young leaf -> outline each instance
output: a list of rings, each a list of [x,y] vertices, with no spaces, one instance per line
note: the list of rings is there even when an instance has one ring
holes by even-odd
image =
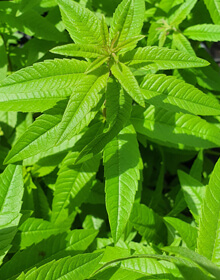
[[[100,32],[100,22],[94,13],[93,13],[76,2],[72,0],[57,0],[58,4],[61,10],[62,18],[65,25],[71,37],[75,43],[80,44],[86,44],[101,45],[103,44],[102,39]]]
[[[72,93],[73,89],[80,81],[84,74],[83,74],[88,66],[88,63],[84,61],[73,60],[49,60],[44,62],[38,63],[33,66],[22,69],[11,75],[2,81],[0,83],[0,110],[9,111],[37,112],[41,112],[53,107],[57,102],[64,99]]]
[[[94,271],[98,265],[102,257],[103,252],[97,252],[99,253],[94,253],[80,254],[74,257],[70,257],[62,258],[56,261],[52,261],[49,263],[38,268],[31,270],[25,274],[26,275],[22,274],[16,279],[21,280],[39,280],[48,278],[49,279],[57,279],[61,280],[70,279],[74,279],[81,280],[88,279],[89,277]]]
[[[153,141],[158,141],[163,145],[168,145],[169,147],[172,142],[172,147],[189,149],[204,148],[218,147],[220,144],[220,131],[217,127],[212,124],[207,122],[199,117],[187,114],[179,113],[174,113],[174,112],[159,108],[155,108],[155,107],[151,105],[145,110],[137,106],[133,108],[132,116],[131,121],[135,128],[137,132],[147,136]]]
[[[190,38],[191,39],[199,41],[209,41],[218,42],[220,39],[220,25],[206,24],[201,24],[199,25],[191,26],[184,30],[184,35]]]
[[[187,0],[173,13],[172,14],[169,19],[169,24],[172,25],[177,26],[183,21],[193,8],[197,2],[197,0]]]
[[[69,44],[61,46],[60,46],[53,48],[50,52],[62,55],[77,57],[94,58],[96,58],[104,54],[105,53],[103,49],[102,49],[97,46],[86,44]]]
[[[109,57],[105,55],[101,55],[103,56],[100,56],[91,63],[89,64],[88,68],[87,68],[85,73],[87,74],[97,69],[103,65],[103,64],[109,60]]]
[[[113,21],[110,30],[110,39],[112,40],[117,35],[118,31],[119,33],[118,43],[123,42],[123,41],[132,37],[139,34],[143,25],[145,5],[143,0],[123,0],[118,6],[113,16]]]
[[[112,73],[115,77],[121,84],[122,86],[133,99],[139,104],[144,107],[145,105],[143,97],[141,93],[140,87],[139,87],[138,83],[130,70],[125,64],[121,63],[115,63],[111,68]]]
[[[163,219],[178,231],[183,240],[186,244],[188,248],[193,250],[196,248],[196,244],[197,238],[198,233],[196,228],[185,222],[180,219],[171,217],[164,217]]]
[[[23,190],[22,169],[21,165],[8,165],[4,172],[0,176],[1,195],[0,196],[0,218],[1,216],[0,223],[0,264],[2,263],[3,259],[7,253],[11,246],[11,243],[16,233],[21,215],[20,214],[21,207],[22,203]]]
[[[104,47],[105,46],[109,46],[109,32],[108,27],[105,21],[105,17],[103,15],[102,18],[100,26],[100,31]]]
[[[205,4],[206,5],[208,10],[209,10],[210,15],[214,23],[218,25],[220,24],[220,4],[219,0],[204,0]]]
[[[173,35],[173,42],[172,40],[173,47],[174,47],[178,50],[182,52],[186,52],[192,56],[195,55],[195,52],[187,38],[181,33],[179,32],[174,32]]]
[[[61,258],[61,257],[72,256],[85,251],[95,238],[98,232],[93,230],[88,230],[83,229],[79,230],[74,230],[69,233],[64,233],[53,236],[29,247],[24,250],[19,252],[12,257],[8,262],[4,264],[0,270],[1,279],[6,280],[17,277],[22,271],[25,272],[30,269],[34,267],[38,267],[53,260],[57,260]],[[40,253],[36,254],[36,251]],[[13,269],[10,268],[13,267]]]
[[[145,98],[148,103],[170,110],[178,112],[180,108],[189,112],[196,115],[220,115],[220,106],[218,101],[210,96],[205,94],[193,86],[175,78],[171,76],[166,76],[162,74],[148,74],[144,79],[141,86],[141,90],[142,94]]]
[[[8,62],[5,46],[5,44],[2,36],[0,34],[0,56],[1,60],[0,69],[0,81],[6,77],[7,73],[7,66]]]
[[[106,146],[104,150],[104,172],[106,180],[105,182],[106,202],[106,206],[109,218],[112,236],[115,243],[118,241],[122,234],[128,221],[134,201],[135,196],[138,186],[138,181],[140,177],[139,170],[139,156],[138,143],[136,137],[136,133],[131,125],[126,127],[110,142]],[[127,159],[128,156],[129,162]]]
[[[150,47],[138,48],[134,50],[130,51],[125,54],[121,56],[120,61],[124,63],[132,68],[141,70],[141,69],[145,70],[154,69],[159,70],[184,68],[195,67],[203,67],[209,65],[207,61],[190,55],[184,52],[180,52],[172,49],[162,48],[154,46],[155,47]]]
[[[59,173],[55,187],[54,197],[52,207],[52,216],[51,221],[55,224],[60,224],[69,217],[75,208],[80,206],[82,202],[86,199],[83,189],[88,193],[91,183],[92,178],[94,177],[98,169],[99,163],[99,158],[95,157],[90,160],[78,165],[74,165],[75,162],[78,155],[78,153],[74,152],[68,154],[65,158]]]
[[[220,170],[220,160],[218,160],[212,173],[210,179],[209,183],[206,189],[200,220],[198,238],[197,249],[198,247],[198,253],[206,257],[211,260],[214,264],[220,265],[220,261],[219,244],[220,240],[219,233],[219,225],[220,203],[220,180],[219,176]]]

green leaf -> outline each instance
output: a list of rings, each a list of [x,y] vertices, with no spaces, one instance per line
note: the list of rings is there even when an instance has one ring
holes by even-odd
[[[5,44],[2,36],[0,34],[0,61],[1,59],[0,66],[0,81],[6,77],[7,73],[7,68],[8,62],[6,50],[5,48]]]
[[[178,32],[174,32],[173,35],[173,39],[172,43],[174,47],[178,50],[182,52],[186,52],[192,56],[195,55],[194,49],[192,47],[189,41],[188,40],[182,33]]]
[[[62,257],[71,256],[81,253],[86,250],[91,243],[92,243],[98,232],[93,230],[88,230],[83,229],[79,230],[72,230],[69,234],[65,233],[59,234],[51,237],[42,241],[41,242],[15,254],[8,262],[4,264],[0,270],[1,278],[3,280],[7,280],[15,277],[19,275],[22,271],[25,272],[33,267],[38,267],[53,260],[57,260]],[[36,254],[36,251],[40,253]]]
[[[187,16],[191,11],[197,2],[197,0],[185,0],[183,4],[173,13],[172,14],[169,19],[169,24],[171,25],[178,26]]]
[[[95,137],[82,151],[77,159],[78,164],[79,163],[89,159],[93,157],[97,154],[102,151],[106,144],[110,142],[123,128],[127,123],[130,117],[132,106],[132,101],[129,95],[121,89],[120,84],[114,80],[110,80],[108,84],[106,96],[107,100],[106,105],[107,106],[108,101],[113,106],[109,105],[113,110],[109,112],[108,106],[107,109],[107,118],[112,112],[112,117],[110,122],[110,126],[106,129],[100,134]]]
[[[114,13],[113,18],[112,24],[110,30],[110,38],[111,40],[116,37],[116,36],[119,31],[119,34],[118,43],[122,42],[127,39],[140,34],[143,23],[144,17],[145,5],[143,0],[123,0],[118,6]]]
[[[139,154],[138,143],[136,137],[136,133],[131,125],[126,127],[110,142],[106,146],[104,150],[104,172],[105,178],[106,206],[109,218],[112,236],[115,243],[118,241],[122,234],[128,221],[132,208],[138,186],[138,180],[140,179],[139,168]]]
[[[178,231],[183,240],[186,244],[188,248],[193,250],[196,248],[196,244],[197,238],[198,233],[196,228],[185,222],[180,219],[171,217],[164,217],[163,219]]]
[[[29,218],[26,220],[19,226],[18,231],[13,241],[13,244],[18,245],[19,245],[20,249],[23,249],[34,244],[38,243],[44,239],[46,239],[53,235],[68,231],[67,230],[65,226],[61,228],[56,227],[55,225],[50,222],[47,221],[42,219],[33,218]]]
[[[186,202],[188,207],[195,218],[197,221],[201,214],[201,209],[205,190],[205,186],[197,180],[192,177],[186,173],[180,170],[178,170],[178,175],[184,196]]]
[[[209,41],[218,42],[220,39],[220,25],[206,24],[201,24],[199,25],[191,26],[184,30],[184,35],[190,38],[191,39],[201,41]]]
[[[103,44],[102,39],[100,32],[101,28],[99,19],[95,15],[95,14],[88,10],[89,9],[84,8],[79,4],[72,0],[57,0],[58,4],[61,10],[62,18],[65,25],[71,37],[75,43],[80,44],[88,44],[101,45]]]
[[[135,48],[138,42],[138,41],[142,40],[145,36],[141,35],[137,36],[135,36],[129,39],[125,40],[117,45],[118,46],[114,49],[116,53],[117,52],[122,53],[132,49]]]
[[[139,104],[144,107],[145,105],[143,97],[141,93],[141,91],[137,81],[130,70],[125,64],[121,63],[115,63],[111,68],[111,72],[120,83],[130,96]]]
[[[59,101],[64,99],[68,96],[70,96],[73,90],[80,81],[84,74],[83,74],[88,66],[87,62],[75,60],[60,60],[57,59],[53,60],[49,60],[44,62],[38,63],[33,66],[22,69],[11,75],[2,81],[0,83],[0,110],[9,111],[38,112],[44,111],[54,106]]]
[[[120,57],[120,61],[126,64],[132,68],[140,70],[146,70],[152,69],[159,70],[184,68],[195,67],[203,67],[209,65],[207,61],[190,55],[186,53],[170,49],[153,46],[153,47],[138,48],[134,50],[128,52]]]
[[[220,230],[219,224],[220,206],[220,180],[219,176],[220,170],[220,160],[218,160],[212,173],[210,179],[209,183],[206,189],[202,210],[200,218],[199,228],[198,243],[197,242],[198,253],[206,257],[219,266],[220,264],[220,248],[219,250],[220,236],[219,234]]]
[[[69,101],[61,122],[59,126],[59,130],[57,134],[59,135],[59,139],[57,145],[61,143],[68,138],[69,134],[74,135],[78,134],[87,124],[88,122],[85,117],[88,113],[92,111],[103,97],[103,93],[102,91],[106,85],[109,74],[105,69],[99,69],[99,73],[95,74],[86,75],[84,79],[81,82],[79,86],[74,89]]]
[[[104,15],[103,14],[101,21],[100,27],[100,31],[103,43],[104,46],[108,46],[109,44],[109,32],[107,24],[106,24]]]
[[[75,208],[80,206],[82,202],[86,200],[85,193],[88,193],[91,186],[92,179],[93,179],[98,169],[99,163],[99,158],[95,157],[90,160],[78,165],[74,165],[75,162],[78,155],[78,153],[74,152],[68,154],[64,160],[61,168],[55,185],[55,189],[53,202],[52,207],[52,214],[51,221],[55,224],[60,224],[70,216],[75,209]]]
[[[193,150],[199,148],[205,148],[218,147],[220,144],[220,130],[212,124],[207,122],[199,117],[187,114],[179,113],[174,113],[174,112],[159,108],[155,108],[155,107],[151,105],[145,110],[137,106],[133,108],[132,116],[131,121],[135,128],[137,132],[147,136],[150,140],[154,141],[158,141],[163,145],[168,146],[175,147],[181,149],[189,149]]]
[[[0,218],[1,216],[0,223],[0,264],[2,263],[3,259],[7,253],[11,246],[11,243],[16,233],[21,215],[20,213],[22,202],[23,191],[22,168],[20,165],[8,165],[4,172],[0,176],[0,186],[1,190],[0,201]]]
[[[101,56],[96,59],[91,63],[89,64],[88,68],[87,68],[85,73],[87,74],[97,69],[101,66],[110,59],[108,58],[110,57],[108,57],[104,55]]]
[[[130,221],[141,236],[143,236],[146,241],[149,242],[158,243],[165,239],[166,235],[166,229],[163,223],[163,221],[161,217],[150,208],[143,204],[139,204],[135,203],[130,217]]]
[[[196,263],[214,276],[218,279],[220,278],[220,271],[219,267],[215,265],[215,264],[205,257],[198,254],[198,253],[191,250],[187,248],[181,247],[165,247],[161,250],[178,255],[184,258],[186,258]]]
[[[204,0],[206,6],[209,11],[210,15],[212,19],[215,24],[220,24],[220,4],[219,0]]]
[[[96,46],[87,44],[69,44],[61,46],[60,46],[53,48],[50,52],[58,54],[67,56],[80,57],[92,58],[96,58],[104,54],[105,53],[104,50]]]
[[[103,252],[95,253],[80,254],[74,257],[70,257],[62,258],[56,261],[53,261],[45,265],[24,274],[17,278],[19,280],[39,280],[48,278],[49,279],[58,279],[62,280],[67,279],[73,279],[82,280],[87,279],[91,275],[98,265],[98,264],[102,257]]]
[[[168,76],[161,74],[148,74],[144,79],[141,86],[141,91],[147,102],[153,105],[178,112],[180,111],[180,108],[189,112],[196,115],[220,115],[220,106],[218,100],[211,97],[205,94],[193,86],[184,82],[184,81],[179,80],[172,76]]]

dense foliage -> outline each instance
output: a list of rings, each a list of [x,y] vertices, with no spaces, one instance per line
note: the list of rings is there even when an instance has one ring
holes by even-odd
[[[217,0],[36,0],[0,1],[0,170],[0,279],[39,279],[95,279],[100,280],[171,279],[220,279],[220,160],[218,161],[220,141],[220,104],[220,72],[216,50],[217,43],[220,39],[220,4]]]

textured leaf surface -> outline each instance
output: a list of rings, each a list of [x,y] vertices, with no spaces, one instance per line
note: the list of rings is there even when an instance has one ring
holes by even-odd
[[[158,108],[158,109],[151,105],[146,110],[134,107],[131,120],[137,132],[145,135],[154,141],[160,140],[163,145],[169,145],[169,143],[178,148],[187,148],[191,149],[200,148],[205,148],[218,147],[220,144],[220,129],[209,123],[199,117],[187,114],[180,113],[176,113],[162,109]]]
[[[10,248],[11,247],[11,243],[16,233],[20,218],[20,213],[22,202],[23,190],[22,167],[19,165],[9,165],[0,176],[0,218],[1,216],[0,223],[0,265],[4,257]]]
[[[161,217],[150,208],[143,204],[139,204],[135,203],[130,217],[130,221],[141,236],[143,236],[147,242],[152,242],[157,243],[161,242],[164,238],[166,234],[166,230]],[[163,232],[163,234],[160,233]]]
[[[151,69],[156,69],[156,70],[184,68],[193,67],[200,67],[207,66],[209,63],[201,59],[194,56],[191,56],[187,53],[174,50],[170,49],[162,48],[154,46],[155,47],[150,47],[138,48],[134,50],[128,52],[121,57],[119,60],[131,67],[136,69],[138,68],[146,70]]]
[[[140,87],[139,87],[138,83],[130,70],[127,66],[122,63],[117,63],[119,64],[114,64],[111,68],[111,70],[113,74],[130,96],[139,104],[144,107],[145,106],[143,97],[141,93]]]
[[[178,108],[184,109],[187,111],[196,115],[220,115],[220,107],[219,102],[215,99],[205,94],[193,86],[175,78],[176,77],[166,76],[162,74],[151,74],[146,76],[141,86],[142,90],[141,91],[143,95],[149,103],[170,110],[177,111],[178,113],[179,109]]]
[[[52,208],[52,217],[51,219],[53,223],[58,224],[67,219],[70,214],[74,211],[76,207],[80,206],[79,199],[82,204],[84,193],[80,194],[84,188],[86,191],[88,193],[92,178],[94,177],[97,171],[99,164],[99,158],[95,157],[89,161],[74,166],[75,161],[79,153],[69,153],[65,159],[59,172],[59,175],[56,183]]]
[[[34,280],[39,280],[43,279],[47,280],[52,279],[57,279],[61,280],[72,279],[82,280],[86,279],[90,276],[97,266],[102,257],[102,252],[100,253],[94,253],[78,255],[73,257],[68,257],[55,261],[53,261],[30,272],[17,278],[17,279]]]
[[[216,164],[212,174],[208,185],[206,189],[201,215],[199,227],[198,243],[197,244],[198,249],[198,253],[206,257],[219,266],[220,264],[220,228],[219,224],[220,216],[220,176],[219,178],[220,170],[220,159]]]
[[[205,3],[212,19],[215,24],[220,24],[220,1],[218,0],[204,0]]]
[[[220,39],[220,25],[206,24],[202,24],[198,25],[192,26],[184,30],[184,35],[190,38],[191,39],[201,41],[209,41],[218,42]]]
[[[172,43],[174,47],[178,50],[182,52],[186,52],[191,55],[195,55],[195,53],[190,43],[186,37],[181,33],[177,32],[174,32],[173,35],[173,39]]]
[[[164,217],[164,220],[176,229],[186,244],[188,248],[194,250],[196,247],[197,235],[197,229],[189,224],[177,218],[169,217]]]
[[[5,44],[3,39],[1,35],[0,37],[0,56],[1,60],[0,67],[0,81],[6,77],[7,73],[7,67],[8,61],[6,52],[5,48]]]
[[[128,221],[134,201],[136,191],[138,187],[139,173],[139,156],[138,143],[136,138],[136,134],[132,126],[127,126],[110,142],[106,146],[104,150],[104,172],[106,180],[105,182],[106,202],[106,206],[109,218],[111,228],[112,236],[115,242],[117,242],[122,234]],[[129,158],[129,161],[126,159]]]
[[[85,44],[69,44],[67,45],[59,46],[52,49],[51,52],[54,53],[69,56],[83,57],[90,58],[94,58],[99,57],[99,56],[104,54],[104,51],[100,48],[97,47],[97,46]]]
[[[54,106],[59,101],[64,99],[72,93],[73,89],[80,81],[87,67],[87,63],[83,61],[71,60],[60,60],[49,60],[44,62],[38,63],[33,66],[22,69],[11,75],[2,81],[0,83],[0,110],[8,111],[41,112]]]
[[[100,22],[96,16],[92,12],[85,8],[84,8],[79,4],[72,0],[57,0],[58,4],[61,10],[63,21],[71,37],[75,43],[83,44],[87,44],[102,45],[102,38],[100,32]]]
[[[75,88],[71,96],[61,122],[58,133],[59,137],[59,140],[57,144],[61,144],[68,137],[70,133],[73,135],[79,133],[87,124],[86,116],[99,102],[103,96],[102,90],[106,86],[107,80],[109,74],[104,70],[100,68],[99,75],[101,71],[105,71],[100,76],[95,74],[91,74],[86,76],[85,77],[77,88]]]
[[[85,251],[92,242],[96,236],[98,232],[93,230],[72,230],[69,234],[65,233],[59,234],[42,241],[41,242],[15,254],[0,270],[1,280],[7,280],[17,276],[23,271],[24,272],[35,266],[38,267],[53,260],[57,260],[61,258],[61,257],[72,256],[79,253]],[[36,251],[40,253],[36,254]],[[9,268],[13,267],[13,269]]]
[[[20,248],[23,249],[34,244],[38,243],[44,239],[46,239],[53,235],[55,235],[62,232],[67,232],[67,227],[59,228],[55,226],[51,223],[45,220],[34,218],[29,218],[19,226],[19,230],[15,237],[14,242],[15,244],[19,244]]]

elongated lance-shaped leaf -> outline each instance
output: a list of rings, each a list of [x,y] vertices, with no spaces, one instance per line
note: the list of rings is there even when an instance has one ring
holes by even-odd
[[[104,47],[105,46],[109,46],[109,32],[107,24],[106,24],[104,15],[103,14],[101,21],[100,28],[100,32],[102,39]]]
[[[182,33],[178,32],[174,32],[173,35],[172,47],[182,52],[186,52],[192,56],[196,54],[195,53],[189,41],[188,40]]]
[[[141,86],[141,90],[142,94],[146,99],[148,103],[170,110],[178,112],[182,109],[196,115],[220,115],[220,105],[217,99],[213,98],[199,90],[193,86],[175,78],[175,77],[163,75],[164,74],[148,74],[144,79]]]
[[[219,25],[220,23],[220,4],[219,0],[204,0],[206,6],[214,23]]]
[[[170,49],[153,46],[154,47],[148,47],[140,48],[130,51],[125,54],[121,56],[120,61],[135,69],[142,70],[156,69],[156,70],[185,68],[194,67],[203,67],[209,65],[209,62],[199,58],[190,55],[186,53]]]
[[[10,248],[11,247],[11,243],[16,233],[21,215],[20,214],[21,207],[22,203],[23,190],[22,169],[21,165],[9,165],[0,176],[0,189],[1,187],[0,196],[0,255],[0,265],[2,262],[4,257]]]
[[[22,69],[11,75],[2,81],[0,83],[0,110],[9,111],[37,112],[41,112],[53,107],[57,102],[64,99],[68,96],[70,96],[74,88],[80,81],[84,74],[83,74],[88,66],[88,63],[84,61],[73,60],[66,60],[68,59],[61,60],[55,59],[35,64],[33,66]]]
[[[117,34],[118,31],[119,33],[118,43],[123,42],[123,41],[132,37],[140,34],[143,23],[144,18],[145,4],[143,0],[123,0],[118,6],[113,16],[113,21],[110,30],[110,37],[111,41]]]
[[[117,45],[117,47],[113,50],[116,52],[122,53],[132,49],[135,48],[139,40],[141,40],[146,36],[140,35],[139,36],[135,36],[126,40],[125,40]]]
[[[117,242],[122,235],[129,218],[133,205],[135,196],[138,186],[138,181],[140,177],[139,170],[139,153],[138,144],[135,132],[131,124],[122,130],[112,141],[107,144],[104,150],[104,170],[105,178],[106,206],[109,218],[112,236],[115,243]]]
[[[97,69],[103,65],[103,64],[109,60],[109,57],[104,55],[100,56],[91,63],[89,64],[88,68],[87,68],[85,73],[87,74]]]
[[[42,219],[34,218],[29,218],[26,220],[19,226],[18,231],[12,243],[16,246],[19,244],[20,249],[23,249],[27,247],[40,242],[45,239],[49,238],[50,236],[58,234],[67,231],[67,227],[65,226],[61,227],[57,227],[52,223],[48,221]]]
[[[51,221],[55,224],[60,224],[69,217],[75,208],[80,206],[82,202],[86,199],[85,193],[88,193],[91,186],[92,180],[96,173],[98,169],[99,163],[99,157],[95,157],[90,160],[78,165],[74,165],[78,155],[77,152],[69,153],[65,158],[59,173],[55,187],[54,197],[52,207],[52,216]]]
[[[163,219],[174,228],[175,228],[182,238],[183,240],[186,244],[189,249],[195,250],[196,246],[197,237],[198,233],[197,229],[189,224],[177,218],[171,217],[164,217]]]
[[[102,98],[103,94],[102,90],[106,85],[109,74],[105,69],[99,69],[99,72],[94,74],[86,75],[84,79],[82,80],[80,85],[75,89],[71,96],[61,122],[58,133],[60,139],[57,141],[57,145],[62,143],[66,139],[71,132],[71,135],[77,134],[88,124],[85,118],[87,114],[93,110]]]
[[[137,132],[147,136],[147,137],[153,141],[158,141],[163,145],[172,147],[189,149],[193,150],[199,148],[205,148],[218,147],[220,144],[220,129],[214,125],[204,120],[197,116],[189,115],[191,114],[176,113],[160,108],[156,108],[151,105],[145,110],[142,108],[137,106],[133,108],[132,116],[131,121],[135,128]]]
[[[199,25],[191,26],[184,30],[184,35],[191,39],[201,41],[209,41],[218,42],[220,39],[220,25],[208,24],[201,24]]]
[[[103,49],[100,47],[94,45],[84,44],[68,44],[66,45],[60,46],[53,48],[50,52],[62,55],[77,57],[96,58],[104,54],[105,53]]]
[[[16,279],[21,280],[30,280],[53,279],[57,279],[61,280],[70,279],[74,279],[81,280],[88,279],[89,277],[94,271],[98,265],[102,257],[103,252],[97,252],[99,253],[94,253],[80,254],[74,257],[70,257],[62,258],[56,261],[53,261],[45,265],[38,268],[31,270],[25,274],[26,275],[22,274]]]
[[[8,61],[6,52],[5,45],[4,41],[1,35],[0,36],[0,55],[1,59],[0,72],[0,80],[4,79],[6,77],[7,73],[7,67]]]
[[[219,223],[220,217],[220,176],[219,178],[220,170],[220,160],[218,160],[212,173],[210,179],[209,183],[206,189],[201,215],[199,227],[198,240],[197,246],[198,250],[198,253],[206,257],[219,266],[220,264],[220,227]]]
[[[141,93],[141,91],[139,85],[137,81],[130,70],[125,64],[121,63],[116,63],[112,65],[111,69],[112,73],[115,77],[121,84],[122,86],[133,99],[139,104],[144,107],[145,106],[144,99]]]
[[[22,271],[25,272],[30,269],[34,267],[38,267],[53,260],[57,260],[67,256],[71,256],[84,252],[97,236],[98,232],[94,230],[89,230],[81,229],[79,230],[74,230],[69,233],[64,233],[56,235],[44,240],[37,244],[27,248],[25,250],[21,251],[16,254],[6,263],[1,267],[0,271],[1,279],[3,280],[7,280],[16,278]],[[45,256],[42,260],[42,254],[36,254],[36,250],[38,252],[44,252]],[[13,267],[13,269],[10,268]]]
[[[106,90],[109,91],[109,97],[114,94],[118,97],[107,100],[110,101],[109,107],[113,108],[112,105],[116,109],[111,111],[113,117],[109,121],[109,127],[105,130],[86,146],[82,151],[77,159],[78,164],[79,163],[89,159],[93,157],[100,152],[101,152],[106,145],[108,143],[122,130],[129,120],[132,107],[132,100],[128,94],[121,89],[120,85],[113,80],[113,85]],[[111,112],[107,112],[107,116]]]
[[[100,22],[98,18],[93,13],[76,2],[72,0],[57,0],[58,4],[61,10],[62,18],[65,25],[71,37],[75,43],[83,44],[87,44],[102,45],[103,43],[102,38],[100,32]]]
[[[196,4],[197,0],[187,0],[173,13],[172,14],[169,19],[169,24],[171,25],[178,26],[187,16]]]
[[[58,126],[62,119],[62,116],[66,107],[67,101],[60,101],[54,108],[47,111],[42,115],[35,120],[35,121],[25,132],[18,140],[10,151],[5,161],[5,162],[9,163],[19,161],[37,154],[43,151],[45,151],[54,146],[58,138],[56,137],[57,135],[56,131]]]

